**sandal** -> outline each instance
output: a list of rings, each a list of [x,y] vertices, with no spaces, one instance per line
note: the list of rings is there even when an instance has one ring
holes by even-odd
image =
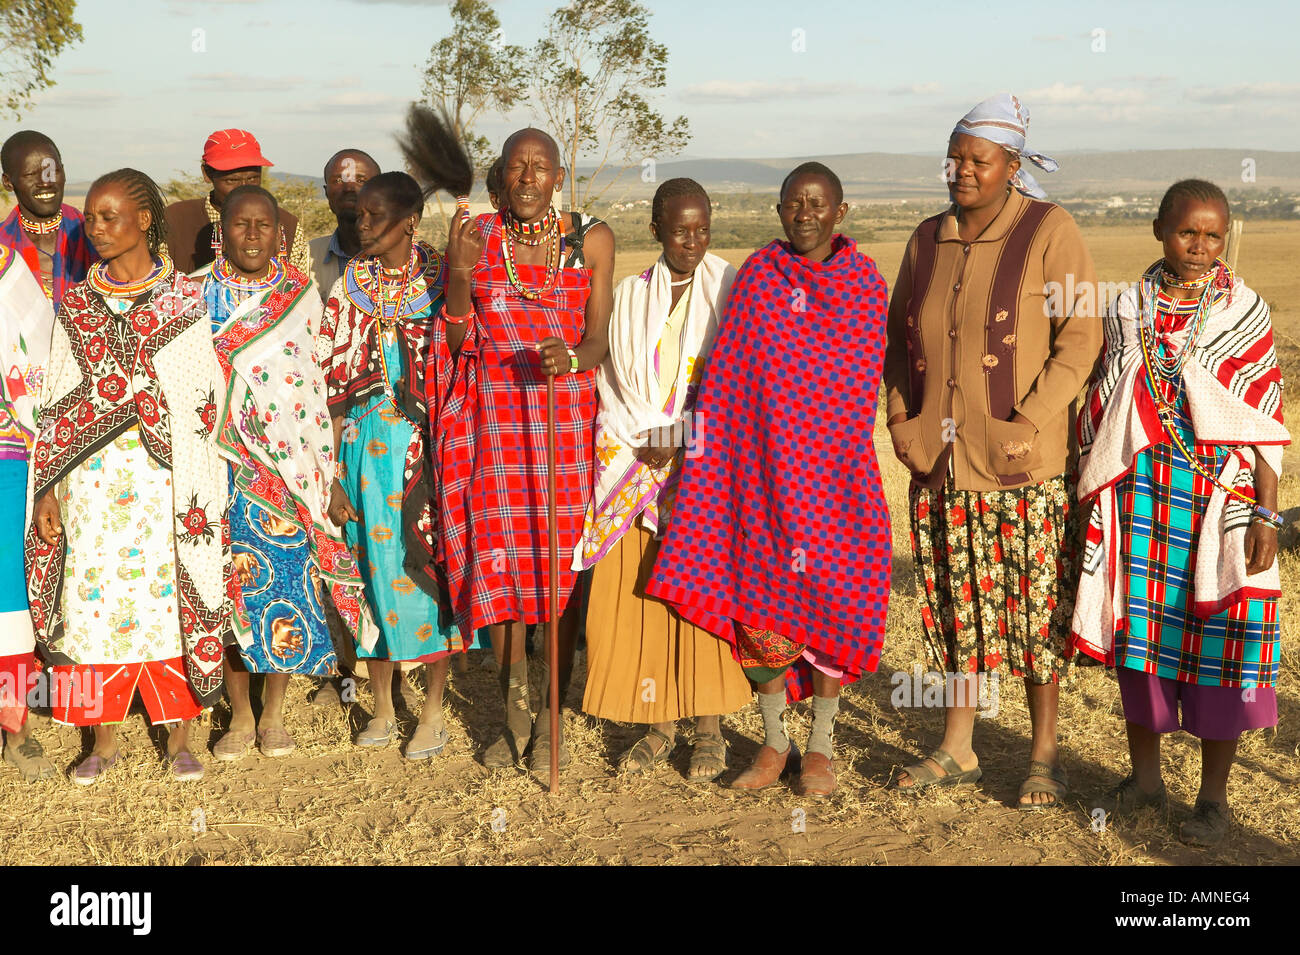
[[[196,781],[203,778],[205,771],[201,762],[186,750],[182,749],[174,755],[168,755],[166,759],[174,778],[180,781]]]
[[[288,755],[296,749],[296,744],[291,734],[282,727],[270,727],[258,731],[257,736],[258,747],[262,755],[269,757],[280,757]]]
[[[120,751],[109,758],[105,758],[93,753],[84,760],[73,770],[71,778],[76,783],[80,785],[90,785],[100,780],[116,763],[120,756]]]
[[[43,746],[30,734],[26,739],[16,746],[11,739],[5,744],[3,756],[4,761],[16,767],[26,782],[36,782],[56,776],[58,771],[54,764],[44,754]]]
[[[1139,810],[1151,807],[1157,808],[1161,812],[1168,811],[1168,799],[1167,790],[1163,782],[1155,793],[1147,793],[1140,789],[1135,776],[1130,775],[1113,788],[1101,802],[1101,806],[1109,816],[1118,817]]]
[[[725,739],[719,734],[697,734],[693,741],[692,752],[688,768],[688,779],[712,781],[727,770],[727,745]]]
[[[414,761],[427,759],[440,755],[449,741],[449,734],[445,726],[435,732],[432,726],[421,724],[416,729],[407,747],[405,758]]]
[[[1031,761],[1027,777],[1020,787],[1019,796],[1022,797],[1036,793],[1043,793],[1053,796],[1052,801],[1043,803],[1028,803],[1018,800],[1017,809],[1029,812],[1054,810],[1062,807],[1064,798],[1068,792],[1068,777],[1063,767],[1050,765],[1039,761]],[[1046,783],[1033,783],[1034,779],[1046,780]]]
[[[1182,824],[1180,828],[1180,839],[1187,845],[1200,848],[1212,848],[1218,845],[1227,837],[1233,826],[1234,818],[1231,808],[1227,805],[1198,798],[1195,804],[1193,817]]]
[[[220,738],[213,748],[213,756],[220,761],[235,761],[243,758],[256,738],[254,733],[241,733],[231,729]]]
[[[962,770],[955,760],[944,750],[936,749],[926,757],[946,772],[942,775],[938,773],[923,760],[917,763],[903,768],[912,781],[910,785],[903,786],[895,779],[894,788],[900,791],[915,794],[932,789],[947,788],[976,783],[983,777],[982,769],[979,765],[969,770]]]
[[[652,773],[656,768],[667,761],[675,746],[675,739],[650,726],[644,735],[623,754],[618,763],[618,772],[635,775],[644,775]],[[653,744],[658,743],[658,748]]]
[[[379,747],[388,744],[396,728],[395,722],[391,720],[372,718],[357,737],[356,745],[366,747]]]

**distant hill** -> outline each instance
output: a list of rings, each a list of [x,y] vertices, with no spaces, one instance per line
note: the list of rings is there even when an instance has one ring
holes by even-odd
[[[1300,194],[1300,153],[1243,149],[1218,149],[1056,153],[1062,169],[1051,174],[1029,167],[1052,198],[1094,197],[1159,194],[1176,179],[1190,177],[1209,178],[1231,193],[1248,189],[1263,191],[1276,188],[1289,195]],[[841,177],[848,197],[859,199],[942,198],[942,156],[882,153],[847,154],[761,159],[695,158],[658,163],[652,182],[643,182],[641,167],[629,168],[601,199],[606,203],[651,197],[658,182],[678,176],[694,178],[712,192],[776,191],[789,169],[811,158],[827,164]],[[1255,182],[1242,182],[1244,159],[1254,159]],[[67,184],[68,196],[84,196],[89,181]],[[322,177],[278,172],[275,174],[321,184]],[[604,172],[600,180],[612,179],[614,173]],[[592,169],[580,167],[580,174],[589,175]]]
[[[1247,188],[1265,190],[1276,187],[1289,194],[1300,192],[1300,153],[1241,149],[1208,149],[1062,153],[1055,154],[1062,168],[1051,174],[1029,167],[1049,194],[1059,198],[1159,193],[1176,179],[1191,177],[1208,178],[1229,191]],[[720,192],[776,190],[789,169],[810,158],[825,163],[841,177],[848,195],[857,199],[931,197],[942,194],[942,156],[881,153],[850,154],[772,159],[693,159],[658,163],[655,173],[655,182],[680,176],[696,179],[709,189]],[[632,168],[606,194],[605,199],[652,196],[656,183],[642,183],[640,169]],[[1242,182],[1243,162],[1247,157],[1254,160],[1255,183]]]

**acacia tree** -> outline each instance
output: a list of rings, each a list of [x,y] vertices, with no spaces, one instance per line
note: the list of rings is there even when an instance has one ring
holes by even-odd
[[[74,19],[76,0],[0,0],[0,93],[5,107],[16,119],[30,102],[33,93],[55,85],[49,74],[54,58],[65,48],[82,39],[82,28]]]
[[[440,110],[464,145],[477,169],[487,169],[495,157],[488,139],[471,131],[474,121],[485,110],[505,113],[524,97],[527,87],[527,75],[523,65],[527,56],[522,47],[503,45],[499,18],[486,0],[455,0],[451,7],[452,33],[433,45],[424,73],[423,91],[431,106]]]
[[[627,170],[627,161],[638,156],[660,159],[679,152],[690,139],[688,119],[680,115],[669,124],[650,104],[641,91],[661,90],[666,84],[667,46],[654,41],[649,34],[649,11],[634,0],[573,0],[552,14],[546,35],[535,47],[532,79],[536,106],[560,144],[562,156],[569,170],[570,208],[586,209]],[[619,172],[593,193],[594,182],[614,157],[623,160]],[[578,177],[576,169],[580,154],[596,155],[596,165],[590,177]]]

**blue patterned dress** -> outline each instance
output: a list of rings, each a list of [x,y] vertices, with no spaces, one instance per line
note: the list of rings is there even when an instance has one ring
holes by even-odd
[[[321,334],[333,337],[333,353],[327,367],[332,415],[344,417],[336,474],[360,520],[345,524],[345,540],[355,554],[381,637],[370,652],[358,647],[358,659],[428,662],[446,653],[484,646],[485,631],[479,631],[466,645],[455,622],[440,606],[437,584],[425,570],[413,571],[411,565],[420,558],[411,554],[412,497],[431,501],[434,477],[427,468],[423,418],[410,413],[423,391],[423,369],[410,366],[424,362],[431,327],[442,305],[441,265],[432,249],[427,251],[429,266],[402,297],[402,310],[396,324],[375,321],[376,308],[364,283],[366,273],[350,267],[330,292]],[[365,374],[365,384],[358,388],[359,371]],[[384,303],[390,313],[397,303]]]
[[[329,631],[322,596],[322,582],[312,557],[311,542],[300,522],[264,506],[242,489],[268,479],[242,449],[245,461],[230,466],[231,502],[229,516],[233,573],[237,579],[247,613],[252,642],[238,649],[243,665],[250,673],[331,676],[337,673],[337,652]],[[203,290],[216,335],[246,298],[207,274]],[[246,393],[245,408],[230,411],[239,421],[242,440],[269,443],[251,396]]]

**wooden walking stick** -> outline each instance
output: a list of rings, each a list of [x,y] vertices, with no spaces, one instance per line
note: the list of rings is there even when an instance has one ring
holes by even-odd
[[[547,642],[549,657],[550,742],[549,793],[556,796],[559,782],[559,724],[560,702],[559,698],[558,619],[556,612],[558,604],[558,533],[556,513],[556,422],[555,379],[553,374],[547,374],[547,507],[549,562],[549,607],[547,631]]]
[[[1230,268],[1235,272],[1241,245],[1244,228],[1244,221],[1240,218],[1236,218],[1231,222],[1228,251],[1229,255],[1228,262]]]

